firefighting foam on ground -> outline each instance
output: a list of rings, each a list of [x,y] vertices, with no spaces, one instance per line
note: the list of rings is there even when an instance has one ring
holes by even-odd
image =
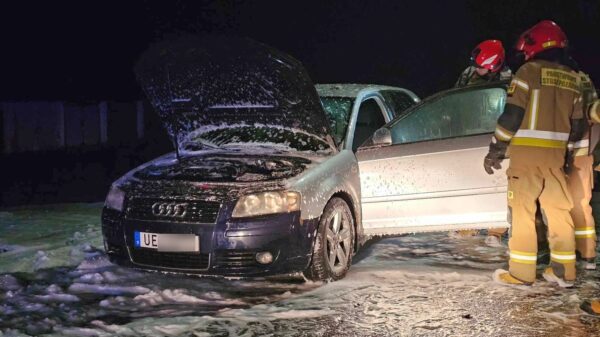
[[[4,52],[0,54],[0,261],[0,337],[63,336],[245,336],[551,336],[600,336],[600,271],[597,267],[600,153],[600,93],[594,85],[600,75],[600,0],[579,0],[545,3],[456,1],[299,3],[264,0],[259,3],[216,1],[101,5],[7,5],[0,12],[12,14],[0,22]]]
[[[267,280],[226,279],[143,272],[111,265],[103,251],[101,234],[98,229],[100,204],[71,204],[65,205],[14,208],[0,212],[0,266],[4,272],[0,278],[2,336],[237,336],[407,336],[508,336],[506,329],[510,326],[513,334],[525,336],[593,336],[600,327],[600,319],[588,315],[579,310],[581,300],[597,294],[599,271],[581,271],[575,288],[564,291],[540,279],[533,287],[512,288],[493,283],[491,271],[504,265],[507,257],[505,248],[491,248],[484,244],[484,236],[461,237],[445,233],[419,234],[375,241],[357,256],[353,266],[344,280],[327,284],[308,282],[298,276]]]

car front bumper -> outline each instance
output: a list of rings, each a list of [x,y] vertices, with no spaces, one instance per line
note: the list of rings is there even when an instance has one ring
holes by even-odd
[[[120,212],[105,208],[102,214],[102,229],[107,253],[112,261],[118,264],[142,269],[181,273],[245,277],[257,277],[300,272],[306,269],[310,260],[318,219],[300,220],[300,212],[280,214],[244,219],[233,219],[226,215],[231,213],[232,205],[224,205],[215,224],[189,223],[177,223],[129,219]],[[196,253],[181,253],[159,252],[155,250],[134,248],[133,231],[156,233],[194,234],[200,237],[200,251]],[[273,256],[273,263],[261,264],[255,260],[258,252],[270,252]]]

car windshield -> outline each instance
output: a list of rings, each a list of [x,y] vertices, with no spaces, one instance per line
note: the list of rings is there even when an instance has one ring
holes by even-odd
[[[182,144],[183,150],[192,152],[200,150],[239,147],[261,147],[277,149],[287,151],[296,151],[327,152],[331,150],[327,142],[311,134],[298,130],[284,128],[277,126],[257,124],[251,125],[229,125],[219,129],[207,130],[193,134]]]
[[[349,124],[349,120],[353,104],[353,98],[343,97],[322,97],[320,98],[330,124],[336,144],[340,144],[344,139]]]

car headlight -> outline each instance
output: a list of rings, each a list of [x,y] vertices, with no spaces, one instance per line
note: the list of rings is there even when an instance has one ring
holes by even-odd
[[[120,211],[124,210],[123,209],[125,194],[122,190],[117,187],[113,185],[114,186],[111,186],[110,190],[106,198],[105,205],[108,208]]]
[[[298,192],[280,191],[272,191],[247,195],[245,195],[239,199],[233,211],[232,215],[234,218],[247,217],[270,214],[281,213],[286,213],[300,210],[300,203],[301,197]]]

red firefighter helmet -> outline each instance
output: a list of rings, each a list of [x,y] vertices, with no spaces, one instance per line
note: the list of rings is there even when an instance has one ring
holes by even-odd
[[[476,46],[473,50],[471,54],[471,60],[475,66],[487,69],[491,72],[495,72],[499,71],[504,63],[505,59],[505,51],[502,44],[500,40],[485,40]]]
[[[555,48],[563,48],[567,47],[568,43],[567,37],[563,30],[554,22],[549,20],[545,20],[540,22],[521,34],[515,46],[516,50],[523,53],[526,60],[532,59],[535,55],[545,50]]]

